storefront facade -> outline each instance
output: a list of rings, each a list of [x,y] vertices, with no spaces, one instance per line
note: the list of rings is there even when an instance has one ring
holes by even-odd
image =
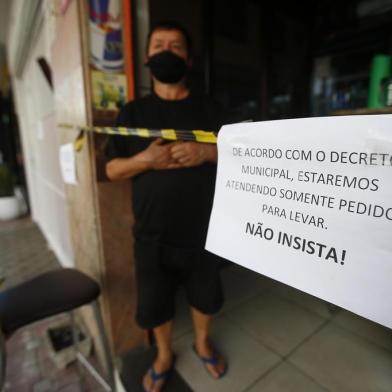
[[[90,60],[93,44],[91,8],[86,0],[12,2],[7,47],[7,55],[19,121],[30,200],[32,217],[39,225],[63,266],[75,266],[97,277],[103,288],[102,304],[114,354],[122,353],[146,341],[146,334],[137,327],[134,320],[135,304],[135,285],[133,269],[131,191],[129,183],[110,183],[105,179],[103,150],[106,137],[86,133],[82,150],[75,153],[77,185],[63,184],[58,156],[60,146],[74,141],[79,133],[76,129],[63,128],[62,124],[76,126],[107,125],[115,118],[115,110],[107,110],[106,102],[95,102],[96,94],[92,71],[103,71]],[[122,64],[115,73],[126,77],[127,100],[149,93],[149,75],[143,64],[146,37],[150,23],[163,19],[176,19],[188,26],[195,40],[194,63],[191,80],[194,86],[211,93],[233,112],[233,120],[270,119],[331,114],[333,110],[354,108],[364,104],[362,87],[368,77],[366,65],[375,53],[369,49],[387,24],[389,13],[379,17],[379,27],[373,29],[371,21],[364,24],[370,34],[365,41],[362,30],[351,29],[351,39],[336,21],[337,38],[331,37],[331,30],[322,21],[323,7],[332,12],[335,6],[325,1],[317,10],[312,8],[315,18],[310,22],[304,8],[310,7],[310,2],[298,8],[281,10],[277,7],[250,0],[232,11],[221,1],[212,2],[198,1],[187,2],[175,1],[165,2],[165,7],[158,1],[137,0],[133,1],[119,0],[117,4],[122,26]],[[360,66],[345,67],[351,49],[362,54]],[[386,38],[377,45],[377,50],[392,53]],[[44,59],[51,70],[49,79],[38,59]],[[337,98],[342,92],[352,98],[339,104]]]

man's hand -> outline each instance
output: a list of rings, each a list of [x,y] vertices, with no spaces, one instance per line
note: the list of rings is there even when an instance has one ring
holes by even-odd
[[[164,141],[161,139],[156,139],[140,154],[139,158],[146,163],[149,169],[156,170],[172,169],[181,167],[181,164],[179,163],[173,158],[171,153],[172,143],[168,144],[162,144]]]
[[[179,164],[183,167],[191,167],[198,166],[206,162],[215,162],[217,157],[217,151],[215,145],[192,142],[175,142],[171,147],[171,157]]]

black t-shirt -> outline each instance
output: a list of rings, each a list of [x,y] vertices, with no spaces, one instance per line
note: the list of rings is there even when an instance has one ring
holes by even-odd
[[[168,170],[154,170],[143,172],[133,178],[133,205],[135,217],[134,233],[136,238],[174,247],[185,248],[204,248],[205,241],[213,197],[216,172],[216,164],[207,163],[197,167]],[[129,103],[122,108],[117,120],[117,126],[157,129],[206,130],[217,131],[222,123],[222,110],[210,97],[198,97],[190,94],[186,99],[175,101],[164,100],[155,95],[150,95]],[[111,136],[108,145],[106,152],[108,159],[133,156],[143,150],[151,143],[151,139],[135,137]]]

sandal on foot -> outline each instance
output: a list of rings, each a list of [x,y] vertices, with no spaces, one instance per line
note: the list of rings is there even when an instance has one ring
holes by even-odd
[[[148,392],[154,387],[157,382],[162,381],[162,388],[160,389],[163,389],[168,380],[174,368],[175,358],[173,357],[172,363],[169,369],[163,372],[159,373],[154,370],[153,366],[150,367],[147,372],[152,381],[152,383],[149,389],[148,390],[143,386],[144,392]]]
[[[217,365],[219,364],[219,360],[223,357],[214,349],[213,348],[213,353],[211,357],[205,357],[199,354],[196,348],[195,343],[194,345],[193,343],[192,348],[195,353],[202,362],[203,363],[206,370],[213,378],[218,379],[222,378],[226,373],[227,371],[227,365],[228,364],[224,363],[224,368],[222,372],[217,376],[219,377],[214,377],[208,369],[206,365],[218,366]]]

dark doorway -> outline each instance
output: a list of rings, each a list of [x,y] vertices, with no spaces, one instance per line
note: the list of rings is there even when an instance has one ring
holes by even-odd
[[[245,0],[238,2],[231,0],[197,0],[187,1],[173,0],[162,2],[150,0],[150,23],[165,19],[175,19],[187,26],[194,39],[194,63],[191,80],[194,89],[211,94],[231,112],[234,121],[279,119],[331,114],[333,110],[361,107],[366,106],[371,60],[376,53],[392,53],[392,34],[390,28],[392,17],[392,3],[352,0],[345,2],[331,0],[294,2]],[[345,96],[345,101],[339,98]]]

